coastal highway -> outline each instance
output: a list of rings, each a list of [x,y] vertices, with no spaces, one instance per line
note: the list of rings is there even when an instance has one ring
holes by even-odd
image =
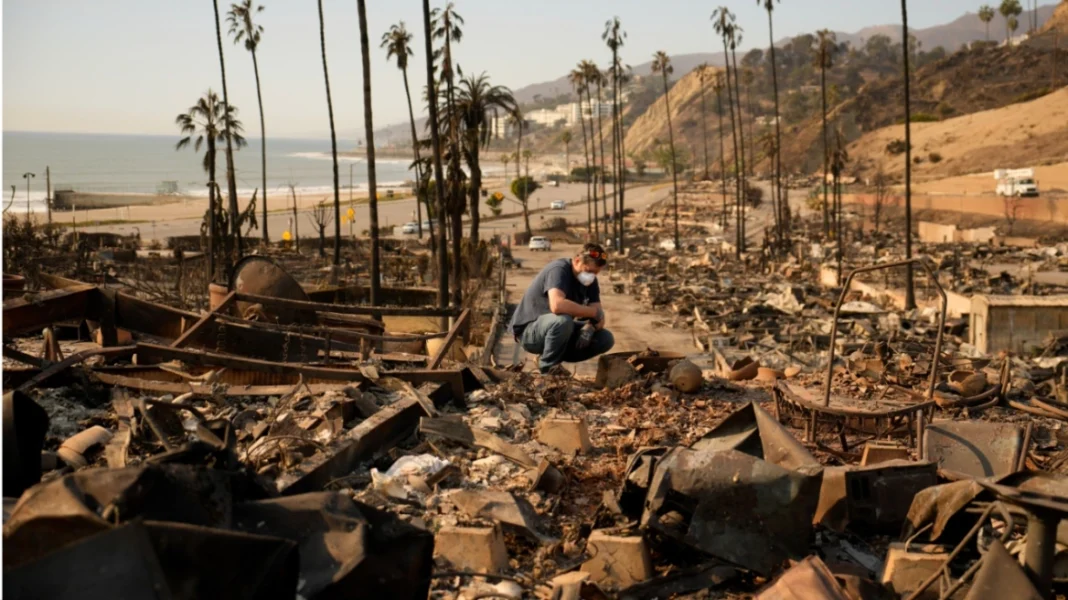
[[[531,210],[538,211],[530,216],[532,229],[537,229],[543,219],[561,217],[573,222],[586,222],[586,203],[582,200],[586,193],[586,184],[561,184],[560,187],[545,187],[535,192],[530,201]],[[139,232],[145,242],[156,239],[164,243],[167,237],[199,234],[201,219],[188,217],[135,223],[121,223],[84,227],[78,226],[78,231],[97,232],[108,232],[127,235]],[[483,220],[480,227],[480,235],[485,238],[498,234],[519,232],[524,229],[520,205],[513,199],[506,199],[502,207],[505,214],[514,212],[519,214],[490,221],[488,207],[481,205]],[[400,238],[400,224],[415,220],[415,200],[410,198],[402,200],[379,202],[379,221],[381,225],[396,225],[396,236]],[[625,207],[639,210],[668,195],[670,186],[659,185],[627,189]],[[275,212],[269,214],[269,229],[273,241],[281,240],[282,232],[290,227],[292,212]],[[368,204],[357,204],[354,209],[356,217],[351,229],[358,237],[368,228]],[[309,209],[305,206],[299,213],[299,232],[302,239],[315,235]],[[565,210],[545,211],[554,200],[564,200],[569,204]],[[491,193],[503,189],[500,182],[490,182],[486,189]],[[349,235],[350,225],[342,223],[342,235]],[[333,227],[332,223],[327,229],[327,235],[332,239]],[[341,210],[343,214],[349,207],[343,199]],[[258,237],[258,232],[253,230],[251,237]],[[611,206],[611,189],[609,188],[609,206]]]

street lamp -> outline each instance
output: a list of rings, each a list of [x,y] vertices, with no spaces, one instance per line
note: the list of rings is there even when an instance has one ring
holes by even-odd
[[[26,219],[28,223],[30,220],[30,180],[35,177],[35,174],[31,172],[27,172],[22,175],[26,179],[27,185],[27,210]]]

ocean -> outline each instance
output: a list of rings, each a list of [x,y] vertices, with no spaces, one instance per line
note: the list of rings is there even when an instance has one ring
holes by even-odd
[[[157,193],[166,182],[175,182],[180,195],[207,196],[207,173],[202,169],[203,147],[199,154],[190,147],[175,150],[179,136],[117,135],[22,132],[5,132],[3,136],[3,206],[14,212],[25,212],[27,204],[26,171],[36,174],[30,181],[30,211],[43,212],[46,193],[45,168],[50,167],[53,190],[71,189],[78,192]],[[267,137],[267,186],[270,193],[283,192],[291,181],[300,193],[317,193],[332,190],[332,166],[329,140],[286,139]],[[244,200],[261,186],[260,138],[248,138],[248,146],[233,152],[239,193]],[[414,179],[408,169],[411,161],[400,159],[376,159],[378,185],[382,187],[397,186]],[[344,196],[348,193],[351,165],[352,187],[357,192],[366,189],[366,161],[362,158],[339,156],[339,180]],[[225,153],[221,146],[217,158],[217,179],[225,194],[226,185]],[[339,152],[360,150],[353,141],[338,141]],[[12,185],[16,189],[12,203]]]

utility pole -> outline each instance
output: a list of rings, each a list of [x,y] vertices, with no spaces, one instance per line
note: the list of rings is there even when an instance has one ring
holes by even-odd
[[[47,210],[48,224],[52,225],[52,211],[51,207],[52,201],[52,191],[50,179],[50,167],[46,167],[46,206]]]
[[[27,191],[27,204],[26,221],[30,222],[31,215],[30,200],[30,180],[35,177],[35,174],[31,172],[27,172],[22,175],[26,179]]]

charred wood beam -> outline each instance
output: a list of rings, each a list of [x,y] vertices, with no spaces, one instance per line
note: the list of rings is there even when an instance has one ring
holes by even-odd
[[[179,349],[153,344],[141,343],[136,345],[139,364],[149,364],[174,360],[179,360],[188,365],[215,367],[225,367],[229,369],[246,370],[275,374],[303,375],[306,381],[327,382],[332,381],[358,382],[367,380],[366,376],[358,369],[344,369],[275,362],[185,349]],[[457,370],[422,370],[385,372],[383,376],[394,377],[416,385],[428,382],[448,383],[453,393],[462,399],[464,392],[463,369]]]
[[[427,316],[432,317],[455,316],[459,313],[457,308],[376,306],[365,306],[301,301],[242,293],[238,293],[237,298],[239,302],[256,303],[266,306],[277,306],[290,309],[309,311],[357,315],[363,315],[380,314],[386,316]]]
[[[299,471],[281,476],[277,480],[279,492],[284,495],[289,495],[322,490],[333,481],[351,473],[359,464],[387,451],[414,432],[421,417],[426,416],[424,408],[416,398],[405,394],[396,402],[384,408],[358,424],[344,435],[340,448],[333,452],[311,457],[301,463]]]
[[[429,365],[429,369],[437,369],[446,355],[449,349],[460,333],[466,327],[470,314],[470,309],[464,309],[460,314],[452,328],[449,331],[444,341],[431,359]]]
[[[44,383],[48,379],[65,371],[75,365],[79,364],[92,357],[97,356],[116,357],[129,355],[134,352],[136,346],[125,346],[121,347],[91,349],[74,354],[62,361],[54,364],[43,370],[17,388],[25,392]]]
[[[99,293],[94,285],[82,284],[60,290],[53,290],[35,294],[31,293],[19,298],[5,301],[3,305],[3,335],[7,336],[34,331],[38,332],[45,327],[58,321],[79,320],[85,319],[92,296]]]
[[[184,345],[203,328],[221,314],[228,310],[233,305],[236,300],[236,293],[231,291],[217,307],[205,315],[171,344],[171,347],[179,348]]]

